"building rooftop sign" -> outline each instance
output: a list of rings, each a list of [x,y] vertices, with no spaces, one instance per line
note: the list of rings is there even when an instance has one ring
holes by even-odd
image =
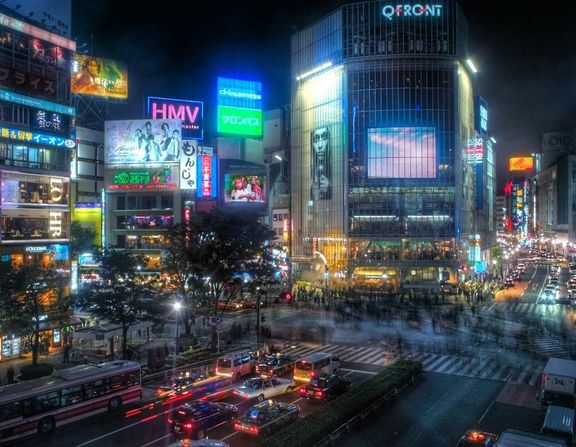
[[[382,15],[390,21],[394,17],[418,17],[422,16],[437,17],[441,17],[443,5],[439,4],[400,4],[396,5],[385,5],[382,9]]]

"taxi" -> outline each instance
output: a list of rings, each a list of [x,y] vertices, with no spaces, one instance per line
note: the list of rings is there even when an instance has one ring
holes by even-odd
[[[182,374],[176,377],[172,377],[168,383],[164,385],[159,386],[154,394],[158,397],[164,397],[171,396],[178,393],[185,391],[193,387],[197,383],[207,377],[198,373],[189,373],[187,374]]]
[[[294,390],[296,386],[294,381],[289,379],[277,378],[266,379],[264,378],[259,377],[248,379],[243,385],[233,388],[233,394],[247,400],[256,399],[261,402],[264,400],[281,394],[290,393]]]
[[[494,434],[477,430],[467,430],[458,443],[456,447],[491,447],[495,446],[498,439],[498,436]]]
[[[289,373],[293,372],[295,363],[295,359],[290,358],[292,357],[285,356],[279,353],[275,353],[268,356],[265,362],[258,364],[256,368],[256,372],[262,377],[271,378],[269,377],[280,376]]]
[[[233,426],[235,430],[256,436],[261,434],[267,436],[273,432],[297,420],[300,410],[298,405],[291,403],[278,402],[274,400],[267,400],[250,408],[244,416],[234,421]]]

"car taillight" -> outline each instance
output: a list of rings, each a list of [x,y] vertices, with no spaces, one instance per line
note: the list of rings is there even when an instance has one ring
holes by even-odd
[[[174,420],[171,418],[168,419],[168,424],[173,424]]]
[[[322,390],[319,390],[315,391],[315,396],[320,397],[324,396],[323,395],[323,391]]]
[[[193,425],[191,422],[188,422],[184,424],[184,429],[188,430],[192,429]]]
[[[237,422],[238,423],[234,423],[234,429],[240,429],[242,426],[242,424]]]
[[[303,396],[307,394],[307,391],[305,387],[301,387],[300,390],[300,394]]]

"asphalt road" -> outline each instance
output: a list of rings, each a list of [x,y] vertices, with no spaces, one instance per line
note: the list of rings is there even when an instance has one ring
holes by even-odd
[[[536,390],[532,387],[524,387],[520,392],[508,393],[505,384],[501,382],[440,374],[428,373],[414,386],[404,391],[394,405],[385,411],[382,415],[364,423],[334,444],[339,447],[381,447],[447,447],[456,445],[461,435],[468,429],[475,428],[495,433],[499,433],[506,428],[513,427],[539,431],[540,415],[532,399]]]

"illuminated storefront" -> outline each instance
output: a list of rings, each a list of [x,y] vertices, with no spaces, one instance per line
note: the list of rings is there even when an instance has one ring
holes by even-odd
[[[474,96],[471,76],[463,62],[468,36],[457,34],[456,22],[466,20],[455,2],[448,0],[435,6],[434,14],[399,14],[381,2],[368,2],[346,5],[292,37],[293,79],[291,133],[292,154],[293,246],[295,278],[302,272],[316,271],[316,285],[348,285],[366,287],[425,290],[439,290],[443,284],[456,284],[460,251],[468,249],[468,236],[474,233],[475,167],[467,163],[469,143],[474,137]],[[402,7],[417,11],[422,6],[407,4]]]
[[[0,28],[0,69],[3,74],[0,80],[0,226],[0,260],[16,266],[26,265],[55,268],[61,276],[68,276],[70,269],[69,241],[70,233],[70,153],[75,147],[75,111],[70,91],[70,69],[76,48],[75,41],[3,13]],[[0,332],[1,345],[0,360],[21,356],[25,337]],[[43,318],[41,329],[53,345],[61,342],[50,311]]]

